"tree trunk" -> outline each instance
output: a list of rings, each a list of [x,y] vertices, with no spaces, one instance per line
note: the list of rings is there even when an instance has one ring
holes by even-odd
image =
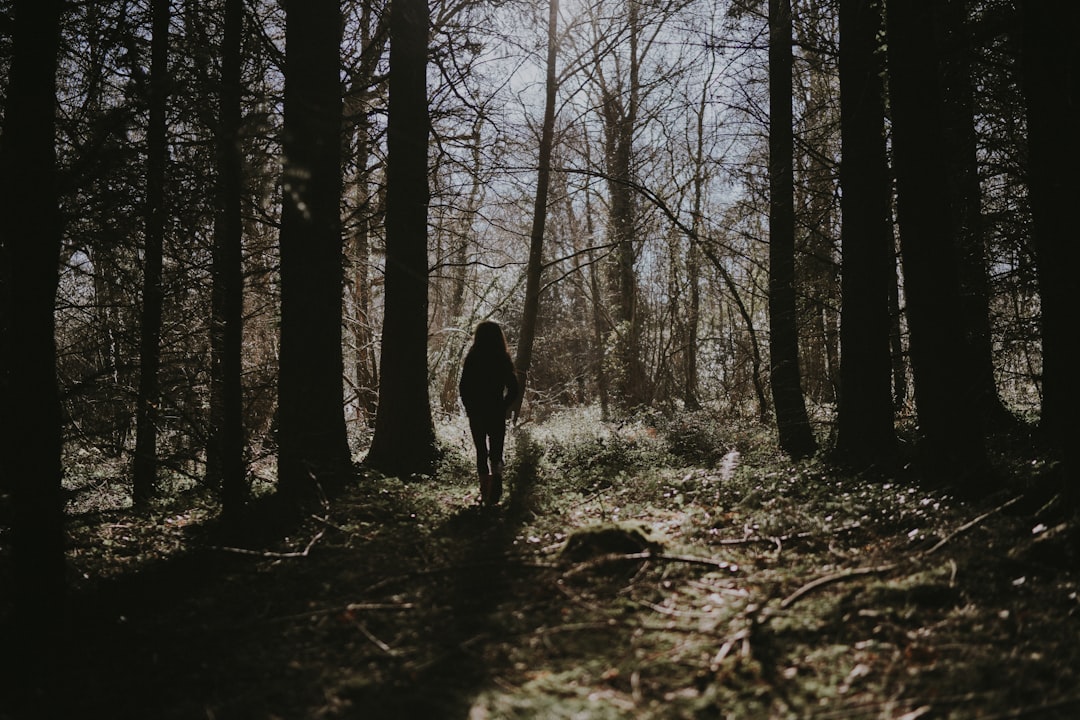
[[[793,201],[792,42],[790,0],[769,0],[769,36],[770,116],[769,143],[770,212],[769,223],[770,245],[769,260],[770,376],[780,444],[783,450],[795,459],[810,456],[817,448],[809,425],[799,372],[796,302],[794,287],[794,246],[795,224]]]
[[[1056,2],[1026,0],[1023,5],[1023,82],[1027,105],[1029,160],[1029,187],[1040,297],[1042,344],[1042,403],[1039,431],[1052,450],[1063,459],[1074,501],[1080,494],[1077,489],[1076,424],[1075,414],[1080,404],[1080,376],[1077,371],[1074,345],[1080,301],[1074,281],[1080,262],[1080,247],[1074,209],[1080,190],[1076,169],[1080,159],[1080,145],[1076,133],[1075,123],[1080,104],[1080,61],[1074,36],[1080,10],[1074,2],[1063,0]]]
[[[640,59],[638,55],[639,23],[638,0],[628,0],[629,67],[625,81],[620,77],[601,86],[605,147],[605,160],[609,198],[609,242],[614,248],[612,255],[614,263],[610,270],[610,284],[613,289],[612,312],[614,347],[608,349],[613,352],[609,366],[615,369],[612,389],[617,395],[616,403],[624,409],[632,409],[648,403],[647,383],[641,356],[641,319],[638,300],[635,239],[637,213],[633,187],[634,134],[637,128]]]
[[[890,342],[890,353],[892,377],[893,409],[903,409],[908,397],[908,384],[907,365],[903,340],[904,330],[902,326],[903,312],[900,306],[899,287],[898,279],[900,272],[896,250],[895,238],[890,229],[890,243],[891,253],[889,290]]]
[[[243,279],[242,268],[242,245],[243,239],[241,150],[240,146],[241,112],[241,49],[243,26],[243,0],[225,0],[218,138],[218,204],[214,242],[211,337],[211,435],[207,462],[209,475],[211,464],[217,471],[223,509],[227,518],[235,518],[245,502],[247,493],[244,447],[242,368]]]
[[[967,357],[962,332],[956,238],[952,235],[950,222],[947,153],[944,143],[939,57],[933,5],[919,0],[887,0],[889,79],[902,257],[910,339],[910,353],[921,438],[920,443],[926,471],[962,485],[986,468],[981,419],[964,377],[970,370],[963,361]]]
[[[133,469],[133,500],[138,505],[146,504],[155,493],[157,484],[157,423],[160,394],[159,382],[160,344],[164,295],[162,281],[163,249],[166,226],[165,184],[167,167],[166,109],[169,81],[168,54],[170,10],[169,0],[152,0],[152,17],[151,64],[149,84],[149,119],[147,133],[147,183],[143,291],[140,330],[140,370],[136,415],[136,442]]]
[[[880,0],[842,0],[840,6],[840,70],[842,157],[840,172],[842,213],[842,290],[840,390],[836,452],[840,459],[856,467],[891,466],[896,458],[896,445],[891,388],[889,291],[896,284],[890,211],[890,183],[884,131],[885,106],[881,78],[882,64],[877,52],[879,33],[883,26]]]
[[[701,254],[698,246],[703,229],[703,200],[707,178],[705,155],[705,122],[710,84],[702,86],[702,91],[696,111],[693,190],[692,235],[686,258],[689,295],[686,323],[687,331],[684,367],[683,397],[686,408],[690,410],[698,410],[701,406],[699,394],[698,369],[698,344],[700,317],[700,274]],[[712,79],[716,61],[716,56],[712,55],[708,78]]]
[[[548,39],[544,113],[539,150],[537,181],[530,238],[530,248],[526,279],[526,290],[515,364],[519,382],[518,395],[510,410],[515,420],[519,417],[527,385],[538,317],[543,248],[550,182],[557,84],[556,72],[558,0],[549,0]]]
[[[605,328],[611,323],[603,308],[604,292],[595,251],[590,248],[588,252],[588,261],[589,284],[591,299],[592,338],[594,343],[593,364],[597,385],[597,390],[601,406],[601,416],[605,421],[609,419],[610,411],[610,395],[608,374],[605,365],[605,342],[604,338]],[[589,187],[585,187],[585,213],[586,237],[594,238],[596,230]]]
[[[358,413],[368,426],[373,422],[377,406],[378,369],[371,315],[370,247],[371,207],[372,198],[368,190],[369,125],[366,119],[359,123],[356,134],[355,160],[358,166],[358,177],[356,181],[358,214],[350,242],[350,256],[353,266],[351,282],[353,317],[352,321],[355,362],[354,380]]]
[[[366,464],[391,476],[431,472],[437,456],[429,396],[427,358],[428,285],[427,227],[429,191],[427,172],[427,157],[429,124],[426,84],[426,69],[429,11],[425,0],[391,0],[387,183],[385,306],[381,358],[381,379],[374,435]]]
[[[948,152],[952,229],[959,247],[959,276],[964,337],[968,353],[966,378],[971,386],[970,391],[987,426],[1006,430],[1017,426],[1017,419],[1005,408],[999,396],[995,379],[989,304],[989,285],[983,226],[971,73],[971,45],[965,0],[949,0],[936,4],[942,24],[940,40],[943,44],[943,124],[945,148]]]
[[[61,452],[61,415],[57,382],[54,314],[62,231],[59,206],[55,148],[56,76],[62,0],[19,0],[14,7],[13,44],[0,146],[0,326],[0,410],[3,426],[0,430],[0,491],[10,493],[10,546],[12,565],[9,590],[14,601],[14,638],[3,650],[16,672],[14,677],[4,676],[3,686],[12,681],[15,691],[26,691],[27,686],[53,682],[59,670],[42,664],[61,661],[56,648],[65,631],[65,571]]]
[[[342,309],[343,285],[342,244],[340,209],[342,188],[341,163],[342,94],[340,80],[340,44],[342,17],[338,4],[287,1],[284,142],[284,196],[280,242],[281,264],[281,309],[279,399],[279,490],[292,506],[300,508],[339,488],[349,476],[350,458],[344,423],[343,398]]]
[[[378,397],[378,363],[371,317],[371,231],[374,219],[380,212],[378,194],[370,191],[372,128],[369,116],[378,59],[384,53],[388,36],[386,11],[381,9],[374,15],[371,3],[363,3],[360,19],[362,53],[360,61],[349,80],[349,88],[345,98],[345,115],[348,122],[354,124],[344,136],[353,141],[342,144],[351,155],[356,170],[352,183],[355,216],[348,239],[350,266],[351,319],[354,366],[353,376],[357,418],[369,427],[374,421]]]

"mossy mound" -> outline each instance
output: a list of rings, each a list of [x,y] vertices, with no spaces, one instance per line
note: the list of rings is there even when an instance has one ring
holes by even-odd
[[[658,552],[662,550],[662,543],[654,536],[651,528],[644,523],[633,521],[622,521],[587,526],[574,531],[567,540],[562,552],[563,558],[573,562],[581,562],[598,557],[616,554],[631,554],[645,552]]]

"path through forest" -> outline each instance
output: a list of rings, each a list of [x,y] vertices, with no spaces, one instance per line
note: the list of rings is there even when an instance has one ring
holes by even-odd
[[[77,590],[77,623],[53,691],[34,700],[32,716],[138,718],[876,718],[1075,717],[1080,711],[1080,581],[1055,538],[1052,507],[1035,506],[1014,493],[968,502],[901,482],[886,483],[832,476],[816,463],[793,465],[740,437],[716,445],[711,455],[693,456],[664,429],[637,424],[563,436],[540,427],[515,434],[504,502],[497,508],[480,508],[465,460],[451,461],[438,479],[366,478],[286,539],[264,547],[222,547],[202,529],[197,506],[137,520],[116,510],[73,520],[73,563],[91,575]]]

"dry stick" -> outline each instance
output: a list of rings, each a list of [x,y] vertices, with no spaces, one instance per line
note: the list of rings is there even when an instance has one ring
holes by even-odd
[[[1016,496],[995,508],[986,512],[961,526],[942,539],[932,547],[920,554],[924,557],[935,552],[961,533],[965,532],[983,521],[992,515],[998,513],[1021,500],[1023,496],[1022,494]]]
[[[780,608],[786,609],[803,596],[821,587],[853,577],[884,573],[897,567],[899,563],[891,563],[879,566],[856,568],[820,577],[802,586],[781,601]]]
[[[722,539],[712,544],[723,546],[733,546],[759,543],[776,545],[792,540],[798,540],[810,538],[834,536],[862,528],[862,523],[854,522],[825,533],[806,531],[779,536],[772,536],[766,537],[758,535],[753,535],[742,538],[732,538]]]
[[[398,654],[396,650],[387,644],[369,631],[364,623],[360,622],[355,622],[354,624],[369,641],[381,650],[387,654],[393,656]]]
[[[821,587],[850,578],[887,572],[901,565],[901,563],[890,563],[884,565],[856,568],[820,577],[804,585],[786,597],[781,603],[781,609],[786,609],[802,597]],[[906,561],[913,562],[922,559],[943,547],[961,534],[969,530],[993,515],[1018,502],[1024,495],[1018,495],[993,509],[982,514],[962,525],[946,536],[926,551],[914,555]],[[763,621],[768,615],[759,616],[759,621]]]
[[[260,551],[243,548],[231,547],[225,546],[212,548],[220,551],[271,559],[286,559],[308,557],[310,552],[313,547],[325,534],[325,530],[320,530],[309,542],[304,550],[291,552]]]
[[[738,571],[738,565],[729,562],[696,556],[655,553],[648,551],[624,554],[618,553],[601,555],[579,563],[567,570],[564,576],[570,576],[575,575],[597,566],[607,563],[630,560],[659,560],[700,565],[733,572]]]

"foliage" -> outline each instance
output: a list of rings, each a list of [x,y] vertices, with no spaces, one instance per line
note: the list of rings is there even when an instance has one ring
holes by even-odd
[[[204,494],[189,491],[169,505],[136,516],[86,491],[73,500],[73,565],[78,616],[63,665],[66,690],[50,699],[116,717],[352,717],[594,718],[933,717],[960,718],[1007,713],[1061,719],[1075,714],[1080,580],[1067,554],[1057,561],[1019,538],[1047,536],[1054,513],[1035,499],[1017,502],[1002,494],[970,502],[920,487],[917,476],[887,483],[838,473],[817,461],[792,464],[777,453],[770,434],[712,421],[708,429],[737,445],[718,463],[687,463],[649,423],[603,424],[594,410],[563,414],[512,433],[505,501],[497,508],[479,507],[460,419],[438,425],[443,460],[437,477],[407,480],[369,476],[281,540],[235,545],[218,539]],[[647,529],[650,545],[566,555],[569,538],[609,528]],[[702,425],[701,417],[675,417],[673,427]]]

